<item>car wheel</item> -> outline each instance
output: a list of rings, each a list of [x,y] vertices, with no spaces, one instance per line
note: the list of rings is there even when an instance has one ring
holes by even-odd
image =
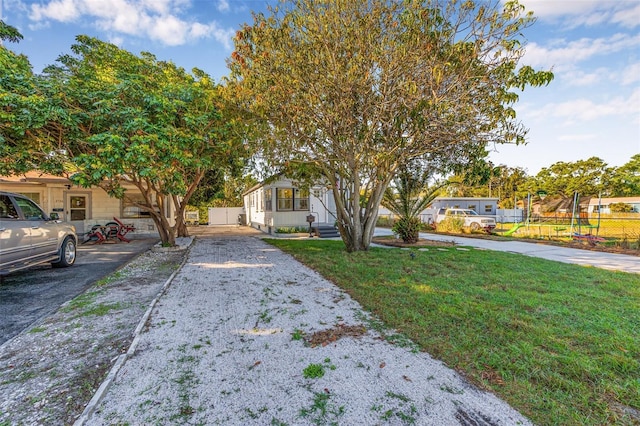
[[[474,232],[478,231],[480,228],[480,224],[476,222],[472,222],[470,226],[471,231]]]
[[[52,267],[69,267],[75,263],[76,255],[76,245],[75,241],[71,236],[67,236],[64,240],[62,245],[60,249],[60,260],[52,263]]]

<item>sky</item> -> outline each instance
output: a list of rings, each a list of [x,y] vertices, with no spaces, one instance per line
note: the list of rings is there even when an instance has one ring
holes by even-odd
[[[640,152],[640,0],[519,0],[538,17],[536,23],[525,30],[526,52],[521,63],[539,70],[552,70],[555,77],[549,86],[524,89],[515,108],[518,117],[529,130],[526,146],[500,145],[490,148],[489,160],[495,164],[522,168],[531,176],[557,162],[574,162],[598,156],[612,167],[620,167]],[[56,61],[58,56],[69,53],[76,36],[81,34],[96,37],[134,53],[151,52],[160,60],[169,60],[188,70],[197,67],[218,80],[229,74],[225,61],[233,51],[233,36],[243,23],[252,23],[252,11],[266,11],[266,4],[274,4],[276,0],[0,0],[0,17],[6,23],[19,29],[24,38],[19,44],[5,43],[6,48],[27,55],[36,73]]]

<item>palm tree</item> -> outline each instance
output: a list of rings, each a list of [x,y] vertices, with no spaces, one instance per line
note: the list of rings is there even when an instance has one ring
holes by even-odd
[[[433,186],[428,185],[433,178],[434,170],[428,163],[417,161],[406,165],[399,170],[384,194],[381,204],[399,217],[392,229],[407,243],[414,243],[418,241],[418,236],[422,223],[418,216],[439,194],[439,190],[446,186],[449,182],[436,182]]]

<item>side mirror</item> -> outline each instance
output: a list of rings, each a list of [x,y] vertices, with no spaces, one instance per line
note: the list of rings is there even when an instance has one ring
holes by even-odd
[[[60,220],[59,214],[56,212],[51,212],[49,218],[51,219],[49,220],[55,221]]]

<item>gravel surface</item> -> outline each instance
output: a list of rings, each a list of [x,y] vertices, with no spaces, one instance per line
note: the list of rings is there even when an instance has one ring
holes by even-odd
[[[90,400],[117,358],[129,348],[136,326],[171,275],[180,265],[185,255],[185,250],[181,252],[159,253],[147,251],[105,279],[99,281],[79,297],[65,304],[54,313],[0,346],[0,425],[58,425],[73,424]]]
[[[411,342],[391,330],[385,329],[343,291],[294,259],[257,238],[242,236],[197,239],[190,249],[187,261],[155,305],[138,339],[135,352],[118,371],[110,387],[87,421],[88,425],[140,424],[301,425],[313,424],[366,425],[506,425],[531,424],[528,420],[492,394],[474,388],[455,372],[425,353],[418,352]]]

